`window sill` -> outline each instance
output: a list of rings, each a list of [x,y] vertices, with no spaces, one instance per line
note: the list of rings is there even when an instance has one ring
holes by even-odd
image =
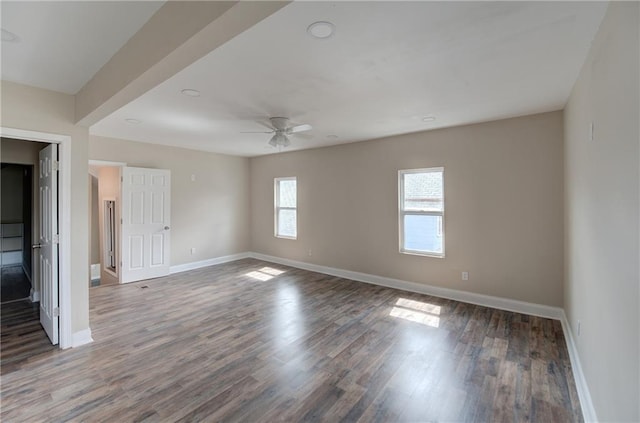
[[[277,238],[291,240],[297,240],[297,237],[292,237],[280,235],[274,235],[275,238]]]
[[[440,254],[438,253],[424,252],[408,250],[400,250],[399,252],[402,254],[417,256],[425,257],[438,258],[445,258],[445,254],[444,253]]]

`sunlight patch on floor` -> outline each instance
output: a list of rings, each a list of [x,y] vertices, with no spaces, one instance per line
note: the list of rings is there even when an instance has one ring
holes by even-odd
[[[263,281],[267,281],[273,279],[273,277],[278,276],[286,272],[287,271],[277,269],[270,267],[263,267],[263,268],[244,274],[247,276],[257,280]]]
[[[287,271],[277,269],[270,267],[264,267],[258,270],[260,271],[260,272],[275,276],[281,275],[282,274],[286,272]]]
[[[441,307],[433,304],[403,298],[399,298],[389,314],[390,316],[410,321],[437,328],[439,325],[440,318],[438,316],[441,311]]]

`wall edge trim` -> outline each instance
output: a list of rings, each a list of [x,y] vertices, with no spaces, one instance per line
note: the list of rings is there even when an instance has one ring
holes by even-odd
[[[72,343],[71,347],[73,348],[88,344],[93,342],[92,334],[90,328],[89,328],[76,332],[72,333]]]
[[[250,252],[249,256],[253,258],[316,272],[367,283],[423,294],[499,309],[558,320],[562,320],[563,312],[562,308],[504,298],[434,286],[358,272],[324,266],[267,255],[260,253]]]
[[[583,414],[584,422],[598,422],[597,414],[596,413],[585,376],[583,372],[576,344],[566,315],[563,309],[561,321],[562,326],[568,351],[577,391]]]
[[[240,253],[217,257],[205,260],[193,262],[170,266],[170,274],[173,274],[201,268],[248,258],[250,253],[244,252]]]

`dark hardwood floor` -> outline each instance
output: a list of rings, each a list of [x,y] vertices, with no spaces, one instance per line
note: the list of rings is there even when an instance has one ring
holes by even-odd
[[[2,375],[0,420],[4,422],[49,421],[165,421],[233,421],[242,422],[307,421],[345,422],[518,421],[556,422],[583,421],[560,322],[355,282],[249,259],[122,286],[100,286],[90,290],[90,317],[94,343],[74,349],[40,354],[13,367]]]
[[[0,268],[0,302],[4,303],[7,302],[27,298],[30,294],[31,285],[21,266],[6,266]]]
[[[0,375],[15,371],[30,361],[37,360],[40,355],[59,351],[58,348],[52,345],[39,322],[39,303],[32,303],[28,299],[0,304]]]

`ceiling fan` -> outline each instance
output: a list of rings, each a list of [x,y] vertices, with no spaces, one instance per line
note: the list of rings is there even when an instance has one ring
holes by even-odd
[[[312,126],[308,124],[305,124],[289,126],[290,122],[289,118],[279,117],[270,117],[271,126],[265,125],[269,127],[272,131],[246,132],[240,132],[243,133],[259,133],[274,134],[268,143],[270,145],[274,147],[288,147],[291,143],[288,136],[298,133],[311,130]]]

